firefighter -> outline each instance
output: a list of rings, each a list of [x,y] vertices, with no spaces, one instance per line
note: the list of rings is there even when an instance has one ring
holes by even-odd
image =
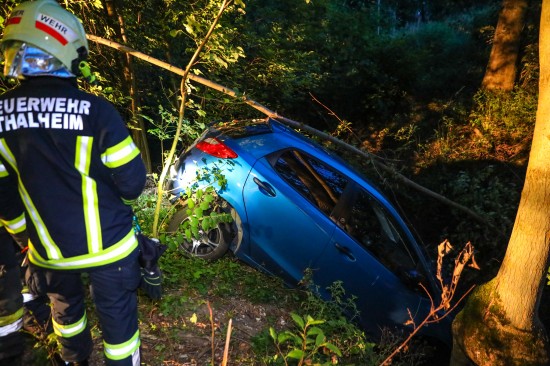
[[[23,323],[23,317],[24,311],[23,307],[22,286],[20,278],[20,271],[19,264],[16,260],[15,251],[12,238],[0,221],[0,365],[21,365],[21,358],[24,347],[24,340],[21,331]]]
[[[25,217],[21,213],[23,209],[22,201],[12,199],[19,196],[13,184],[0,184],[0,252],[0,365],[8,365],[13,366],[22,365],[23,360],[22,355],[25,346],[25,342],[22,334],[23,330],[36,337],[46,336],[53,331],[51,326],[49,301],[45,295],[31,293],[27,286],[23,285],[27,267],[26,254],[28,240]],[[5,183],[9,179],[6,174],[1,174],[4,169],[0,163],[0,183]],[[11,204],[7,205],[1,203],[6,201],[6,197],[10,197]]]
[[[132,204],[140,195],[145,184],[146,172],[139,152],[114,106],[104,99],[82,91],[77,86],[76,77],[91,75],[87,61],[88,45],[82,24],[73,14],[65,10],[54,0],[27,1],[14,8],[6,22],[0,46],[4,59],[4,76],[19,80],[18,86],[0,96],[0,178],[0,188],[11,189],[16,185],[23,203],[28,235],[29,287],[35,293],[47,293],[51,302],[53,328],[61,347],[61,357],[68,365],[87,365],[93,346],[87,319],[82,274],[86,273],[102,333],[106,365],[139,365],[140,361],[136,290],[140,281],[140,268],[138,262],[138,244],[132,225]],[[0,197],[0,208],[10,204],[10,196]]]

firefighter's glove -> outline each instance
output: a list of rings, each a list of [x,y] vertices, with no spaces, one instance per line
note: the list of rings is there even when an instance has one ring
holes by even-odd
[[[145,235],[141,233],[137,233],[137,237],[139,245],[139,256],[138,258],[140,266],[151,271],[157,266],[158,261],[162,254],[166,251],[167,247],[166,245],[161,243],[158,239],[154,238],[150,238]]]
[[[161,286],[162,278],[162,274],[160,269],[157,265],[149,269],[141,268],[141,277],[140,288],[152,299],[160,299],[162,295],[162,284]]]
[[[26,269],[25,276],[25,281],[30,293],[35,296],[46,295],[47,293],[47,283],[46,279],[45,274],[41,269],[31,264],[29,264]]]

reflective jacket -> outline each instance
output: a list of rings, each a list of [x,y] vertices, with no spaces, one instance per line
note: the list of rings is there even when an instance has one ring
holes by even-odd
[[[17,217],[25,217],[29,240],[29,260],[38,266],[54,269],[85,269],[113,263],[136,251],[137,243],[132,227],[132,211],[130,204],[140,195],[145,183],[145,168],[138,149],[133,142],[119,114],[111,103],[101,98],[79,90],[74,79],[66,79],[51,77],[34,77],[24,81],[19,86],[0,96],[0,195],[16,184],[25,208],[24,216],[19,216],[10,211],[11,221]],[[7,197],[0,198],[0,207],[17,207],[17,197]]]

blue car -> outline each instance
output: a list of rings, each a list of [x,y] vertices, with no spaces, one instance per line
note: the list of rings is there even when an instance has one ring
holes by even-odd
[[[307,272],[322,297],[330,299],[329,287],[337,281],[341,282],[347,296],[354,296],[359,314],[358,324],[368,333],[377,338],[384,327],[412,332],[412,325],[405,325],[412,315],[416,324],[420,323],[430,311],[431,304],[425,288],[436,303],[440,297],[438,287],[427,258],[401,217],[390,203],[369,181],[336,155],[313,141],[271,118],[213,125],[172,165],[168,188],[174,200],[185,194],[187,187],[213,185],[221,202],[216,208],[233,216],[231,223],[221,223],[207,232],[200,231],[199,238],[182,239],[181,248],[190,254],[208,259],[217,259],[230,249],[237,258],[254,267],[283,280],[289,286],[297,286]],[[451,318],[445,316],[441,321],[422,328],[420,335],[451,345]],[[172,217],[166,231],[175,233],[191,218],[184,203]],[[227,181],[220,185],[211,177],[221,175]]]

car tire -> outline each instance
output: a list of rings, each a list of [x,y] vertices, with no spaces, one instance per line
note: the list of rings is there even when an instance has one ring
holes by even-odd
[[[232,241],[231,229],[231,225],[227,223],[220,223],[217,227],[207,232],[200,230],[200,238],[188,240],[184,235],[177,247],[186,254],[193,257],[197,257],[208,260],[215,260],[220,258],[226,254]],[[175,234],[180,230],[180,225],[185,221],[190,219],[187,213],[187,205],[183,205],[177,210],[171,218],[167,226],[167,232]]]

